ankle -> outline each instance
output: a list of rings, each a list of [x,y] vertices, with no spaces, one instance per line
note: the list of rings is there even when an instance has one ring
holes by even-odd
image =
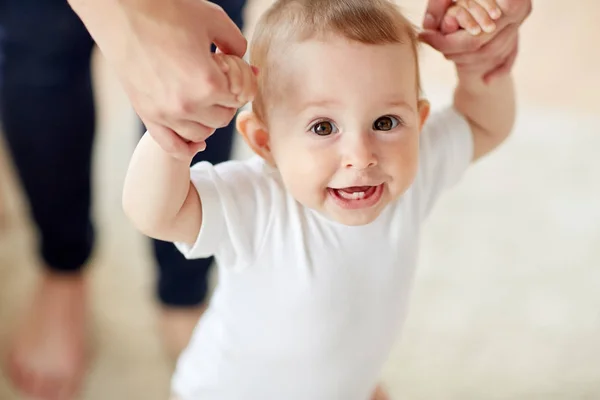
[[[61,303],[74,301],[83,302],[87,295],[87,280],[82,273],[72,274],[58,273],[46,270],[42,274],[37,284],[36,295],[37,301],[49,301],[53,303]]]
[[[78,285],[83,285],[86,281],[84,274],[80,271],[72,272],[64,272],[53,270],[47,266],[43,271],[41,277],[42,283],[65,286]]]

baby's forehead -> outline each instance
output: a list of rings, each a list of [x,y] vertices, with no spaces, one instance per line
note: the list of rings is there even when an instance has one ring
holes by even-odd
[[[412,88],[414,93],[420,91],[417,52],[418,42],[416,29],[389,0],[277,0],[272,9],[263,16],[255,28],[250,48],[250,62],[261,70],[258,92],[251,108],[263,119],[274,105],[305,92],[308,85],[328,90],[340,90],[345,82],[366,81],[376,88],[387,80],[390,86]],[[365,91],[364,85],[360,90]]]
[[[353,60],[353,64],[369,64],[369,60],[375,60],[380,63],[396,63],[400,60],[408,60],[410,64],[415,62],[416,54],[411,45],[404,42],[373,44],[355,41],[336,34],[329,34],[325,36],[321,36],[305,40],[292,41],[280,46],[274,46],[274,51],[270,52],[267,62],[277,68],[292,68],[299,69],[316,65],[325,66],[333,63],[342,66],[341,62]]]
[[[268,97],[296,98],[309,96],[314,98],[325,97],[332,91],[342,93],[354,90],[382,93],[401,90],[405,87],[411,91],[418,86],[418,75],[416,59],[410,45],[402,43],[384,44],[367,44],[355,42],[342,38],[330,38],[326,39],[315,39],[289,44],[282,52],[282,56],[270,61],[269,78],[262,81],[265,86],[263,93]]]

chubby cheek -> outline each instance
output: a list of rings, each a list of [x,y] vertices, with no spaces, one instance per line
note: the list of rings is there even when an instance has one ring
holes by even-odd
[[[276,165],[287,189],[294,198],[305,205],[315,207],[325,198],[326,193],[326,189],[332,175],[332,159],[331,154],[316,148],[312,148],[301,142],[290,140],[279,143],[275,140],[272,144],[272,152]]]
[[[383,157],[386,173],[392,177],[390,188],[392,196],[398,196],[404,193],[413,182],[418,170],[419,154],[419,144],[418,140],[411,141],[398,146],[390,146],[386,148]]]

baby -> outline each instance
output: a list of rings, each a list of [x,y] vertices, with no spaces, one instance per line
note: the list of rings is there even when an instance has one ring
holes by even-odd
[[[458,80],[453,105],[429,117],[430,105],[420,95],[416,29],[389,0],[279,0],[261,17],[249,50],[253,67],[236,57],[215,54],[241,104],[252,99],[252,110],[239,113],[237,128],[257,156],[245,161],[231,161],[214,166],[203,162],[189,169],[190,161],[171,157],[146,133],[135,150],[125,183],[124,209],[137,228],[151,237],[174,242],[187,258],[216,256],[219,266],[219,285],[188,346],[179,361],[173,381],[173,395],[180,400],[360,400],[383,395],[377,386],[378,376],[405,319],[422,223],[443,191],[456,183],[469,165],[498,146],[511,132],[515,116],[515,98],[509,74],[486,84],[481,70],[457,68]],[[462,27],[467,17],[493,26],[491,1],[483,1],[486,19],[465,5],[462,12],[450,11]]]

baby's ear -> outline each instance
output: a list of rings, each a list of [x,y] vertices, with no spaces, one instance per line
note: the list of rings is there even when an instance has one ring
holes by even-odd
[[[256,114],[250,111],[244,110],[239,113],[237,118],[236,125],[237,129],[251,149],[268,163],[274,166],[274,161],[271,153],[270,144],[270,138],[266,127]]]
[[[421,131],[430,114],[430,103],[425,99],[421,99],[418,101],[419,123],[419,131]]]

